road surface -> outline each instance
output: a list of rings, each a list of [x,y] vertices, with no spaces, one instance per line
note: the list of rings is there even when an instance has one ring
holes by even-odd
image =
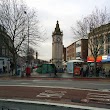
[[[30,85],[35,86],[43,86],[58,87],[65,87],[74,88],[87,89],[91,89],[100,90],[109,91],[110,89],[110,82],[108,81],[109,82],[99,81],[82,81],[78,80],[80,81],[76,80],[78,81],[70,80],[39,80],[33,79],[35,80],[0,80],[0,85],[28,85],[32,86]]]
[[[104,108],[110,109],[110,85],[109,87],[110,83],[109,81],[83,81],[65,80],[50,80],[32,79],[26,80],[21,79],[23,80],[0,80],[0,99],[25,100],[31,100],[36,102],[37,101],[54,103],[61,104],[77,105],[81,106],[86,107],[87,110],[87,106],[103,108],[101,109],[104,110]],[[98,109],[99,108],[95,109],[98,110]],[[26,102],[25,104],[27,104]],[[18,108],[17,110],[19,110]],[[99,110],[101,110],[100,108]]]

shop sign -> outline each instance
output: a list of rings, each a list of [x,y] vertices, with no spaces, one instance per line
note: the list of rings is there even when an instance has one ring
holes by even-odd
[[[107,59],[107,55],[103,55],[105,56],[102,56],[102,60],[103,60]]]
[[[93,56],[89,56],[88,58],[87,56],[87,62],[94,62],[95,61]],[[100,62],[102,60],[102,56],[98,56],[96,60],[96,62]]]
[[[110,59],[110,56],[104,55],[103,57],[102,55],[102,60]]]
[[[110,56],[107,56],[107,59],[110,59]]]
[[[102,56],[102,62],[106,62],[110,61],[110,56],[104,55],[106,56]]]

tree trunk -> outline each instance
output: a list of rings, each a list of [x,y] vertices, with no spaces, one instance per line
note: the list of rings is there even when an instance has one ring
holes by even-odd
[[[15,51],[13,54],[13,60],[15,72],[14,74],[17,75],[17,55]]]
[[[97,76],[97,70],[96,72],[97,66],[96,58],[95,57],[94,66],[94,76]]]

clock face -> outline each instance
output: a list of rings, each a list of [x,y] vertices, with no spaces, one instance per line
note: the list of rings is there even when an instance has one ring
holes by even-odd
[[[58,37],[57,40],[58,42],[62,40]]]

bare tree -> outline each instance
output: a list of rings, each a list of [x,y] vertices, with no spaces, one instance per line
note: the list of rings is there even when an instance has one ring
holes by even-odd
[[[35,52],[33,48],[31,47],[30,46],[28,51],[28,47],[25,54],[28,62],[30,65],[32,62],[35,58],[34,59],[35,53]]]
[[[15,67],[15,71],[16,69],[16,63],[17,63],[16,61],[18,53],[23,50],[24,45],[27,41],[28,36],[30,38],[29,42],[32,44],[38,44],[39,41],[43,41],[44,39],[40,36],[38,24],[38,20],[36,14],[37,13],[33,10],[29,10],[23,3],[18,0],[1,0],[0,3],[0,23],[6,30],[8,35],[10,36],[12,43],[13,47],[12,45],[11,47],[7,41],[6,39],[5,42],[8,48],[12,54],[13,58],[13,60]]]
[[[97,62],[96,63],[97,58],[100,54],[104,54],[104,52],[103,53],[99,52],[102,51],[100,50],[104,48],[104,44],[106,40],[106,37],[104,37],[104,33],[106,32],[106,35],[110,30],[110,28],[107,27],[110,20],[110,16],[107,13],[106,8],[105,10],[101,10],[97,9],[96,10],[92,12],[93,13],[82,19],[84,20],[81,21],[77,21],[77,23],[75,24],[77,24],[76,28],[74,27],[72,27],[72,30],[74,34],[77,39],[82,38],[87,38],[88,40],[88,48],[91,54],[94,58],[94,72],[96,76],[96,72]],[[106,26],[106,30],[105,28]],[[105,51],[107,50],[103,50]]]

